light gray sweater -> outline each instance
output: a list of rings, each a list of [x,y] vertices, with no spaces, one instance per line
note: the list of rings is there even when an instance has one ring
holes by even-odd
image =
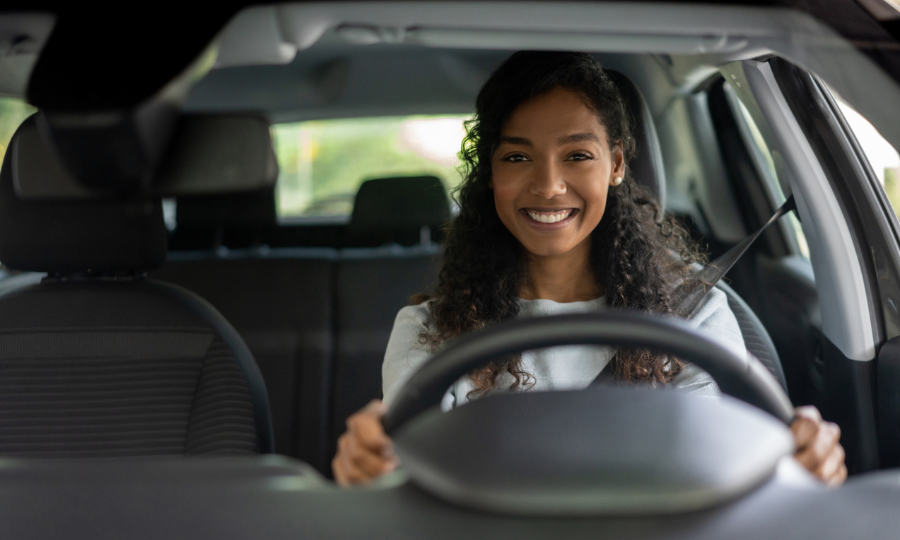
[[[566,346],[526,352],[522,356],[522,369],[534,376],[534,385],[530,391],[580,389],[588,386],[608,364],[615,352],[615,348],[591,346]],[[424,326],[430,315],[426,301],[421,304],[402,308],[397,315],[387,348],[382,372],[384,401],[390,403],[403,384],[433,353],[428,346],[420,343],[419,335],[428,329]],[[715,288],[696,315],[687,322],[692,326],[707,333],[710,338],[744,357],[746,350],[738,324],[728,305],[725,294]],[[595,300],[569,303],[559,303],[549,300],[519,300],[519,317],[528,317],[597,311],[606,308],[605,298]],[[672,386],[693,392],[716,396],[720,392],[711,376],[695,366],[688,364],[672,382]],[[469,377],[463,377],[449,389],[441,405],[445,410],[466,402],[470,391],[475,388]],[[513,377],[505,372],[498,377],[495,391],[505,391],[513,382]]]

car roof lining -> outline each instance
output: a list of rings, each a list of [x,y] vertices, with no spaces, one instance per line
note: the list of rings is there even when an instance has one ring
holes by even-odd
[[[297,57],[314,56],[318,49],[339,48],[338,42],[361,49],[381,45],[399,50],[418,49],[456,50],[470,54],[537,48],[574,49],[606,53],[657,54],[678,58],[664,71],[680,92],[702,82],[715,66],[776,53],[818,74],[882,132],[898,148],[900,143],[900,113],[880,111],[879,103],[900,101],[900,87],[872,61],[826,25],[807,14],[790,8],[738,6],[611,2],[593,3],[567,2],[530,2],[525,9],[512,10],[507,2],[413,2],[373,2],[299,3],[252,7],[239,12],[220,33],[218,44],[218,72],[241,66],[284,65]],[[366,115],[362,109],[329,107],[326,113],[340,117]],[[645,84],[624,66],[611,66],[631,77],[646,95]],[[444,112],[455,112],[462,106],[458,100],[446,99]],[[303,117],[302,99],[294,103],[295,119]],[[368,114],[400,114],[399,109],[385,108]],[[657,114],[658,101],[647,95],[651,110]],[[291,108],[289,103],[278,103],[277,111]],[[420,114],[439,110],[434,106],[420,110]],[[383,76],[392,77],[400,73],[392,71]]]

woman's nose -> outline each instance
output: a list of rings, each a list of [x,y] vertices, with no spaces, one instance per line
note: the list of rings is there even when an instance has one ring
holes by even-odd
[[[554,164],[550,163],[541,167],[537,167],[530,186],[530,194],[546,199],[550,199],[556,196],[566,194],[567,187],[560,170]]]

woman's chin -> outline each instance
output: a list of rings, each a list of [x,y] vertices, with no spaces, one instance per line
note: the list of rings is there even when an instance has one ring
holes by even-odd
[[[551,243],[545,242],[530,242],[523,244],[527,252],[534,257],[548,258],[561,257],[573,251],[578,243],[567,243],[555,242]]]

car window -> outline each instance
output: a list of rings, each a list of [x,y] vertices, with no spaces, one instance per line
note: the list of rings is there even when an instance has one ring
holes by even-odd
[[[884,191],[895,213],[900,215],[900,154],[878,131],[871,123],[836,94],[832,92],[847,123],[862,149],[865,156]]]
[[[724,89],[745,143],[757,165],[763,179],[765,188],[774,207],[780,207],[787,199],[785,192],[790,190],[785,178],[779,176],[775,160],[780,158],[777,153],[770,149],[752,116],[728,82],[725,82]],[[809,250],[806,238],[796,214],[792,212],[786,218],[789,226],[782,228],[797,253],[809,260]]]
[[[24,120],[37,110],[21,99],[4,97],[0,97],[0,162],[1,164],[9,143],[16,130]]]
[[[455,187],[461,179],[457,157],[464,135],[464,122],[468,116],[408,116],[318,120],[274,125],[272,129],[280,171],[277,187],[278,211],[280,218],[305,217],[345,217],[350,215],[355,195],[361,183],[367,179],[397,176],[431,174],[439,177],[448,189]]]

